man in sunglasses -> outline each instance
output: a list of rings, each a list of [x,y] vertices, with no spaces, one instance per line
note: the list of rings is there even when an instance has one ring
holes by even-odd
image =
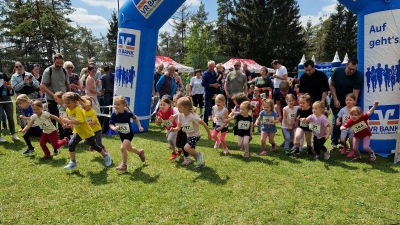
[[[243,73],[241,70],[241,63],[238,59],[234,64],[234,70],[228,73],[228,74],[225,81],[224,88],[226,94],[227,100],[228,112],[231,112],[231,109],[233,109],[235,105],[231,98],[234,94],[242,92],[246,94],[247,95],[248,94],[247,77]]]
[[[358,101],[359,94],[363,83],[362,77],[360,73],[357,69],[358,63],[357,59],[354,58],[349,60],[345,67],[336,68],[333,73],[331,77],[330,88],[332,98],[330,102],[330,106],[332,110],[332,125],[333,125],[331,137],[331,141],[332,149],[335,149],[339,143],[340,139],[340,126],[336,126],[336,121],[338,113],[342,107],[346,105],[345,103],[346,95],[350,93],[354,93]]]

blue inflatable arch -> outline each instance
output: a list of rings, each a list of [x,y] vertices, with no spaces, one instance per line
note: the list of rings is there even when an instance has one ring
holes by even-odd
[[[338,0],[351,11],[357,14],[358,24],[358,69],[364,78],[364,82],[363,89],[360,93],[360,105],[365,112],[372,106],[375,99],[380,102],[378,107],[374,114],[370,116],[370,125],[373,136],[371,138],[371,148],[377,153],[381,155],[386,156],[394,152],[396,145],[400,106],[400,31],[400,0]]]
[[[116,66],[116,78],[114,84],[114,94],[124,96],[127,100],[130,108],[138,117],[144,130],[148,132],[150,113],[154,67],[158,36],[158,32],[161,27],[184,2],[186,0],[129,0],[120,8],[119,15],[119,21]],[[138,128],[134,122],[132,123],[134,132],[138,132]]]

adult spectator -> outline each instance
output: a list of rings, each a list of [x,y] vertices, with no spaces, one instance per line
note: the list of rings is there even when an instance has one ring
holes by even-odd
[[[252,82],[249,83],[252,83],[261,90],[261,93],[265,93],[265,98],[268,98],[270,92],[272,92],[273,88],[273,83],[268,75],[268,70],[264,65],[260,70],[260,75],[262,76],[254,78]]]
[[[40,88],[40,84],[36,79],[31,73],[25,71],[24,68],[23,64],[21,62],[17,61],[14,65],[15,71],[11,78],[11,85],[14,91],[15,98],[16,96],[17,98],[20,94],[24,94],[26,95],[31,99],[37,99],[39,94]],[[16,103],[16,106],[17,124],[22,127],[25,127],[27,124],[29,122],[19,117],[20,115],[24,115],[23,110]]]
[[[63,67],[67,72],[68,77],[71,91],[75,93],[79,93],[81,88],[80,86],[79,77],[79,76],[73,73],[74,68],[75,68],[72,62],[70,61],[66,61],[63,66]]]
[[[217,81],[218,75],[216,71],[214,70],[215,68],[215,62],[210,60],[207,64],[208,68],[202,75],[202,85],[204,88],[205,106],[203,120],[207,125],[208,123],[209,116],[210,114],[214,95],[216,94],[216,90],[221,86]]]
[[[247,77],[247,81],[249,81],[253,80],[252,74],[248,69],[248,65],[245,63],[243,63],[243,68],[242,66],[243,72],[246,76]]]
[[[167,72],[163,75],[161,76],[156,85],[156,89],[160,97],[167,95],[171,96],[175,95],[177,87],[176,83],[174,79],[175,73],[175,68],[173,65],[169,65],[167,68]]]
[[[60,91],[65,93],[70,91],[69,83],[69,79],[66,71],[63,67],[64,63],[64,59],[61,53],[56,53],[53,57],[53,65],[45,69],[42,76],[42,81],[40,87],[45,92],[46,96],[47,104],[50,114],[54,115],[58,117],[59,116],[59,112],[57,108],[57,104],[54,100],[54,92]],[[58,124],[59,137],[63,137],[63,129],[61,124]],[[56,120],[52,120],[53,124],[56,125]]]
[[[287,80],[288,78],[288,74],[287,70],[285,66],[281,65],[281,62],[278,60],[273,60],[271,64],[271,65],[275,70],[273,76],[272,76],[274,80],[274,94],[273,92],[274,98],[274,100],[275,104],[278,96],[277,95],[279,92],[280,83],[284,80]]]
[[[188,93],[191,97],[192,96],[193,105],[199,108],[200,110],[200,115],[202,115],[203,111],[203,101],[204,89],[202,85],[202,73],[200,69],[196,69],[195,71],[195,75],[190,81],[190,92]]]
[[[101,91],[101,80],[100,80],[102,75],[100,71],[97,71],[95,74],[94,78],[96,86],[96,91]],[[96,67],[96,61],[94,57],[93,57],[89,59],[88,62],[87,66],[92,66]],[[80,76],[84,75],[85,70],[84,70],[85,68],[84,67],[81,71]],[[82,85],[83,87],[83,84]]]
[[[225,81],[224,88],[226,94],[227,100],[228,110],[229,112],[235,107],[234,103],[231,98],[234,94],[242,92],[247,95],[248,93],[247,78],[242,72],[240,69],[241,65],[240,61],[236,61],[234,64],[234,70],[228,73],[228,74]]]
[[[10,82],[10,80],[7,75],[1,72],[0,73],[0,84],[1,82],[0,91],[0,112],[4,110],[7,117],[7,119],[9,127],[12,137],[13,140],[21,140],[16,136],[15,132],[14,115],[13,108],[13,104],[11,100],[11,92],[12,86]],[[1,131],[0,134],[0,142],[6,142],[6,140],[2,137],[1,136]],[[0,121],[2,120],[3,113],[0,113]],[[4,127],[4,122],[3,125]]]
[[[178,74],[178,69],[175,69],[174,79],[177,85],[177,90],[181,92],[185,91],[184,90],[184,87],[182,79],[179,73]]]
[[[221,63],[218,63],[216,66],[218,76],[217,81],[221,86],[220,87],[217,91],[217,94],[223,94],[226,98],[224,89],[224,85],[226,78],[225,69]]]
[[[346,95],[350,93],[354,93],[357,99],[359,95],[363,82],[362,77],[360,73],[357,69],[358,63],[357,59],[354,58],[349,60],[345,67],[336,68],[331,76],[330,87],[332,98],[330,102],[330,106],[332,111],[332,123],[333,125],[331,137],[331,143],[333,150],[339,144],[340,136],[340,126],[336,126],[337,115],[341,108],[345,106]]]
[[[161,78],[163,69],[164,69],[164,65],[162,63],[156,66],[156,71],[154,75],[153,86],[153,102],[151,110],[151,113],[155,112],[156,108],[157,104],[158,106],[159,99],[160,97],[158,91],[157,93],[156,85],[160,78]],[[157,113],[155,113],[151,115],[151,122],[155,122],[156,114]]]
[[[96,83],[94,78],[97,72],[96,67],[93,66],[93,65],[89,65],[91,66],[88,66],[88,71],[89,73],[84,82],[85,86],[85,94],[93,98],[96,104],[96,109],[94,110],[98,113],[100,113],[99,106],[100,106],[99,104],[98,97],[101,96],[101,92],[96,90]]]
[[[32,67],[32,73],[35,78],[39,83],[40,84],[42,79],[42,75],[40,73],[40,65],[38,64],[34,64]],[[38,93],[37,99],[43,99],[45,97],[43,91],[40,89]]]
[[[104,70],[105,74],[103,75],[101,79],[102,85],[102,90],[104,98],[104,104],[105,106],[109,106],[113,104],[114,83],[115,75],[110,72],[110,70],[109,66],[104,66]],[[103,109],[104,114],[109,114],[110,110],[107,107]]]
[[[327,96],[329,91],[329,85],[327,76],[321,71],[315,69],[315,65],[313,60],[307,60],[304,64],[305,74],[302,75],[299,80],[299,92],[303,94],[308,93],[311,97],[311,99],[312,103],[316,101],[321,101],[325,102]]]

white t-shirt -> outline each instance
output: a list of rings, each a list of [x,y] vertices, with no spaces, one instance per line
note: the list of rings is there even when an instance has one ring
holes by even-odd
[[[201,135],[199,127],[200,117],[196,114],[190,113],[186,116],[182,113],[181,112],[178,116],[178,123],[180,123],[181,127],[184,128],[187,135],[187,137],[197,136],[198,137]]]
[[[42,129],[44,133],[49,134],[57,130],[57,129],[53,124],[51,121],[50,116],[52,114],[48,113],[50,112],[42,111],[42,113],[40,117],[39,117],[35,114],[31,116],[31,120],[36,124]]]
[[[286,74],[288,73],[286,67],[282,65],[281,65],[279,69],[276,70],[276,75],[280,77],[282,77]],[[282,80],[277,78],[274,78],[274,88],[279,88],[279,86]]]
[[[288,124],[294,124],[294,122],[296,118],[297,111],[299,107],[300,106],[294,106],[293,109],[291,109],[287,106],[282,110],[285,110],[287,114],[287,119]],[[283,118],[282,122],[282,126],[280,127],[284,128],[288,128],[285,125],[286,118]],[[292,127],[293,129],[293,126]]]
[[[221,126],[225,123],[223,121],[224,119],[224,112],[227,111],[227,108],[224,107],[221,111],[218,111],[218,107],[215,105],[211,108],[213,109],[214,119],[214,123],[216,123],[216,125]],[[225,127],[226,127],[229,125],[227,124]]]
[[[192,87],[192,91],[191,93],[192,95],[199,94],[204,94],[204,87],[202,85],[202,77],[198,78],[195,76],[196,77],[192,77],[190,81],[190,86]]]

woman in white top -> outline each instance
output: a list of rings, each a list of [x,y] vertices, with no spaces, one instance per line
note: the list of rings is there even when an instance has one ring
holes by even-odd
[[[193,106],[200,108],[200,115],[202,115],[203,109],[203,102],[204,88],[202,85],[202,73],[200,69],[196,69],[195,71],[195,75],[190,81],[190,91],[189,95],[192,96]]]

